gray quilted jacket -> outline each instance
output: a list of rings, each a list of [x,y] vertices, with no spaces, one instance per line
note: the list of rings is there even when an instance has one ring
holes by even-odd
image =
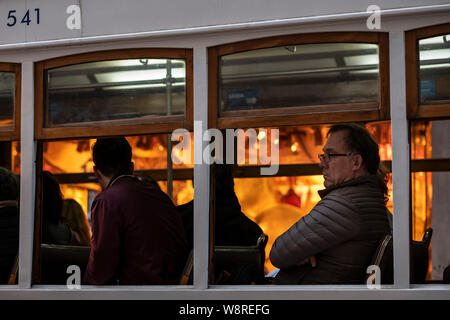
[[[322,200],[312,209],[310,213],[302,218],[276,239],[270,253],[270,259],[273,265],[281,269],[274,282],[278,284],[360,284],[364,283],[366,269],[382,236],[390,233],[390,229],[382,192],[378,185],[376,175],[369,175],[347,181],[341,184],[319,191]],[[297,266],[299,262],[311,256],[316,256],[317,266],[313,267],[309,265]]]

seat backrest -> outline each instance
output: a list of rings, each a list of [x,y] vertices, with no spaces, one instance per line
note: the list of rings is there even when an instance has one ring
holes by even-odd
[[[10,274],[8,281],[8,284],[17,284],[17,280],[19,264],[19,254],[17,253],[16,257],[15,257],[13,265],[11,269]]]
[[[236,277],[232,280],[234,284],[246,284],[246,281],[253,282],[263,281],[264,277],[265,249],[268,240],[268,236],[263,233],[258,239],[256,244],[252,246],[214,246],[215,269],[220,270],[226,270],[227,272],[236,273]],[[246,275],[250,274],[254,281],[249,279]]]
[[[426,276],[428,272],[429,260],[429,248],[433,232],[432,228],[427,228],[421,241],[412,241],[411,246],[411,263],[412,279],[412,283],[421,284],[425,283]]]
[[[448,284],[450,284],[450,265],[449,265],[444,269],[443,276],[443,283]]]
[[[191,250],[188,256],[187,261],[181,275],[179,283],[181,285],[185,285],[192,284],[192,280],[193,262],[193,250]]]
[[[90,247],[65,245],[41,244],[41,256],[42,260],[41,281],[42,284],[65,284],[68,277],[67,271],[67,267],[71,265],[76,265],[80,267],[81,275],[83,275],[87,265],[90,253]]]
[[[393,239],[391,234],[384,236],[381,240],[372,258],[371,265],[379,266],[381,279],[380,284],[393,284]],[[366,280],[366,284],[368,279],[371,275],[367,275]]]

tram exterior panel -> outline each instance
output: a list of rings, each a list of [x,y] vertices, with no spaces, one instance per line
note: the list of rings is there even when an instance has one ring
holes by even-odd
[[[449,95],[438,83],[448,83],[443,70],[443,82],[427,82],[420,95],[443,92],[440,108],[424,100],[423,109],[410,90],[420,90],[408,78],[418,79],[414,40],[450,34],[450,2],[439,1],[378,1],[375,8],[368,2],[346,0],[338,2],[316,1],[313,7],[305,1],[213,1],[197,0],[186,2],[170,0],[146,2],[140,1],[60,1],[39,0],[35,1],[1,1],[0,6],[0,72],[15,72],[16,89],[14,108],[17,122],[1,122],[6,124],[0,135],[3,151],[12,146],[10,166],[19,168],[21,182],[20,205],[20,238],[18,284],[0,286],[0,299],[123,299],[373,299],[450,299],[450,285],[437,282],[430,284],[414,284],[410,278],[410,240],[422,236],[421,228],[411,230],[410,224],[425,225],[429,219],[434,228],[450,229],[447,217],[430,212],[449,212],[448,195],[438,193],[447,186],[450,155],[444,147],[435,147],[429,155],[427,149],[435,137],[434,147],[448,141]],[[80,289],[71,289],[64,285],[46,285],[36,283],[36,228],[35,224],[38,189],[35,184],[37,172],[35,161],[44,166],[49,164],[42,146],[46,144],[49,151],[60,140],[89,140],[97,129],[103,135],[121,134],[135,137],[135,143],[148,143],[138,138],[144,134],[165,136],[179,126],[195,132],[194,122],[201,122],[205,131],[208,127],[227,128],[263,128],[278,124],[281,129],[296,126],[320,126],[343,121],[346,116],[355,121],[390,123],[389,141],[384,142],[385,161],[392,171],[390,208],[393,212],[394,260],[394,284],[371,290],[366,286],[278,286],[268,285],[246,286],[217,285],[210,283],[209,263],[211,251],[210,218],[210,166],[204,163],[167,170],[171,164],[153,168],[164,182],[164,190],[178,196],[178,181],[194,180],[185,194],[196,199],[194,210],[194,255],[193,284],[188,286],[99,287],[84,286]],[[327,43],[338,36],[342,44],[365,38],[379,47],[380,88],[370,86],[371,95],[378,99],[376,108],[364,101],[355,102],[353,109],[341,109],[347,116],[337,115],[330,110],[325,118],[311,105],[311,115],[258,112],[258,119],[250,119],[244,110],[221,110],[220,99],[233,96],[233,82],[226,79],[227,73],[239,72],[231,67],[223,70],[224,93],[229,88],[228,95],[218,96],[219,79],[210,67],[225,56],[245,63],[247,51],[276,47],[278,43],[288,43],[286,53],[297,40],[304,44]],[[160,115],[162,120],[145,122],[139,127],[120,122],[121,127],[107,121],[100,127],[85,131],[78,129],[45,128],[42,101],[45,85],[36,80],[35,73],[79,62],[86,63],[104,59],[104,54],[122,58],[130,51],[139,59],[138,50],[176,53],[167,59],[184,60],[186,73],[183,92],[173,86],[174,113]],[[448,235],[438,234],[432,254],[441,267],[449,257]],[[311,91],[324,92],[321,81],[309,84],[298,74],[296,80]],[[374,83],[368,71],[354,82],[355,87]],[[417,134],[417,148],[410,150],[411,137]],[[196,147],[203,151],[207,144],[204,140],[202,145],[192,147],[196,158]],[[183,115],[177,114],[183,101],[187,104]],[[412,204],[410,193],[413,188],[418,195]],[[244,94],[255,100],[253,90],[247,90]],[[243,174],[237,185],[254,174]],[[421,219],[410,213],[415,210],[422,212]],[[295,170],[311,170],[309,166],[297,166]],[[167,102],[153,96],[158,106]],[[136,98],[145,105],[145,94]],[[168,149],[167,141],[161,138],[161,145]],[[68,181],[81,176],[63,176]],[[321,175],[312,169],[308,176]],[[351,92],[341,84],[340,91]],[[87,173],[81,178],[89,182]],[[434,269],[428,272],[433,280]],[[433,187],[425,190],[420,189],[429,185]],[[239,79],[237,86],[246,82]],[[64,77],[64,68],[58,74]],[[347,75],[356,70],[347,69]]]

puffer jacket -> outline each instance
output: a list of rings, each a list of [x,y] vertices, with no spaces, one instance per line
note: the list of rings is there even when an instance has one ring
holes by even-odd
[[[363,284],[366,274],[366,269],[370,262],[380,240],[384,235],[390,233],[390,229],[383,195],[375,175],[367,175],[350,180],[338,185],[319,191],[322,200],[312,209],[310,213],[302,218],[276,239],[270,253],[270,259],[273,265],[281,269],[273,283],[282,284]],[[312,256],[316,257],[316,268],[309,264],[298,267],[298,263]]]

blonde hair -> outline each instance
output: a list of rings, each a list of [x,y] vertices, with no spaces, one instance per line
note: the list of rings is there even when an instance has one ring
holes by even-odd
[[[76,235],[79,241],[80,245],[86,246],[90,246],[90,229],[88,221],[86,216],[84,213],[82,208],[78,202],[72,199],[63,199],[63,205],[62,214],[65,220]]]

